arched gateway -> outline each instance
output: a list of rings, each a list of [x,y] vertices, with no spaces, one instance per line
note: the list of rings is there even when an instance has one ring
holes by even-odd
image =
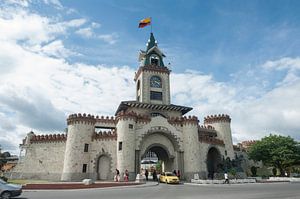
[[[214,174],[218,172],[218,167],[222,160],[221,157],[220,153],[218,149],[214,147],[212,147],[208,150],[207,157],[207,165],[208,177],[209,179],[213,179],[214,178]]]
[[[155,153],[158,159],[158,160],[162,162],[162,171],[173,171],[174,169],[178,170],[182,166],[178,163],[180,162],[180,157],[178,154],[179,148],[179,144],[175,137],[165,128],[160,127],[162,131],[148,131],[148,133],[144,136],[142,140],[141,139],[140,150],[139,161],[136,162],[136,167],[138,172],[140,169],[140,163],[143,158],[150,152]]]

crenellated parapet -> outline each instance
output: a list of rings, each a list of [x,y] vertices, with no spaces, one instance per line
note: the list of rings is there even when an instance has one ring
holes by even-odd
[[[217,123],[226,122],[230,123],[231,121],[231,119],[229,115],[224,114],[221,114],[217,115],[211,115],[204,118],[204,124],[208,124]]]
[[[117,134],[115,130],[111,131],[105,131],[95,132],[92,136],[92,141],[97,140],[117,140]]]
[[[146,115],[144,115],[138,114],[132,111],[128,112],[129,111],[121,111],[117,114],[116,119],[117,121],[122,120],[133,120],[139,123],[147,123],[151,121],[151,120],[150,116]]]
[[[196,116],[187,116],[189,117],[183,116],[185,117],[172,117],[168,118],[168,122],[173,125],[184,125],[189,124],[198,125],[199,120],[198,119]]]
[[[202,130],[215,130],[215,128],[213,126],[209,125],[199,125],[198,128]]]
[[[257,142],[257,140],[246,140],[248,141],[244,141],[238,144],[239,145],[244,149],[247,149]]]
[[[48,135],[35,135],[31,137],[30,142],[31,143],[37,143],[54,142],[65,142],[67,139],[67,135],[65,134],[50,134]]]
[[[204,143],[215,145],[225,146],[225,145],[224,141],[213,137],[203,136],[199,136],[199,142]]]
[[[83,114],[79,113],[77,114],[73,114],[69,115],[69,117],[67,119],[67,123],[68,125],[75,124],[83,123],[84,124],[95,124],[96,120],[94,116],[95,115],[92,115],[84,113]]]
[[[103,116],[96,116],[95,119],[96,117],[96,122],[108,124],[116,124],[116,120],[117,121],[115,117],[111,116],[112,117],[106,116],[107,117]]]

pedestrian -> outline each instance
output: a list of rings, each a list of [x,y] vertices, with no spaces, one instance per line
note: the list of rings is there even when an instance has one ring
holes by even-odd
[[[157,173],[157,179],[159,185],[160,182],[160,172]]]
[[[173,173],[176,177],[177,175],[177,173],[175,169],[173,172]]]
[[[148,177],[149,173],[147,169],[146,168],[145,173],[146,181],[148,181]]]
[[[152,175],[153,177],[153,181],[157,181],[157,174],[155,168]]]
[[[229,184],[229,180],[227,172],[224,173],[225,182],[223,183],[228,184]]]
[[[124,181],[127,182],[128,182],[129,177],[129,173],[127,169],[126,168],[124,175]]]
[[[117,182],[120,180],[120,173],[118,169],[116,169],[115,173],[116,171],[115,178],[114,180]]]
[[[180,170],[177,170],[177,176],[179,179],[180,181],[181,173],[180,175]]]

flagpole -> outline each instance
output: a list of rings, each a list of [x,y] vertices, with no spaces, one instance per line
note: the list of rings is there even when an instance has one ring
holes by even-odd
[[[150,17],[150,21],[151,29],[151,34],[152,32],[152,17]]]

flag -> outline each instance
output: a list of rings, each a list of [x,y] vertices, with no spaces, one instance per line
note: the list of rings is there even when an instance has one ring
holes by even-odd
[[[146,26],[151,24],[151,18],[149,17],[150,18],[146,18],[140,21],[139,26],[139,28],[142,28]]]

